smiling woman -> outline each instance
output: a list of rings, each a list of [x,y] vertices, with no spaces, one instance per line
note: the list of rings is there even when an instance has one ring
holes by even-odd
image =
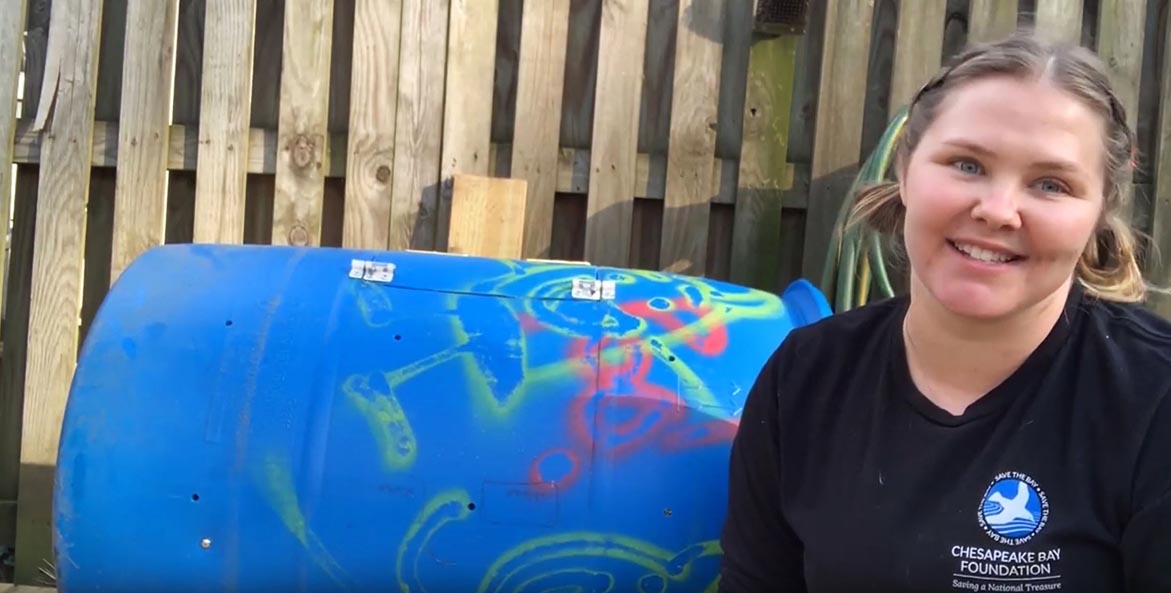
[[[1171,536],[1171,324],[1140,306],[1148,290],[1136,263],[1134,234],[1123,217],[1122,187],[1133,157],[1134,135],[1098,58],[1085,48],[1048,45],[1024,33],[968,49],[929,81],[912,101],[896,147],[895,180],[861,192],[850,221],[900,238],[910,266],[910,293],[840,314],[791,333],[765,367],[750,392],[732,451],[720,592],[919,590],[1171,591],[1171,566],[1164,562]]]

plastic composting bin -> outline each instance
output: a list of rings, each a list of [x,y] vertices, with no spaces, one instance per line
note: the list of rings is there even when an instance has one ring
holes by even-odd
[[[668,274],[553,262],[503,260],[432,253],[229,245],[168,245],[148,251],[127,269],[108,293],[83,345],[63,424],[54,504],[57,584],[62,593],[341,591],[476,592],[604,591],[657,593],[706,590],[717,579],[720,528],[725,514],[727,458],[745,398],[762,365],[790,330],[830,314],[826,299],[807,281],[795,281],[782,297],[725,283]]]

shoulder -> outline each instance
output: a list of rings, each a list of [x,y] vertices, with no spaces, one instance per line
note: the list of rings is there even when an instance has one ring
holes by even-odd
[[[1140,304],[1122,303],[1085,298],[1079,306],[1083,316],[1080,355],[1082,362],[1091,363],[1091,370],[1099,370],[1109,375],[1128,376],[1143,387],[1165,393],[1171,386],[1171,321]]]
[[[1171,416],[1159,410],[1171,407],[1171,322],[1142,305],[1111,302],[1085,298],[1080,303],[1073,343],[1055,371],[1064,374],[1090,416],[1106,430],[1124,434],[1140,443],[1149,436],[1149,431],[1171,433]]]
[[[875,364],[884,364],[891,352],[890,341],[899,329],[908,302],[906,297],[895,297],[831,315],[813,323],[793,329],[782,341],[769,364],[774,380],[794,390],[804,391],[810,389],[834,391],[835,380],[848,376],[869,375]],[[850,373],[839,372],[843,367],[849,367]]]
[[[877,340],[888,340],[890,330],[899,328],[908,303],[907,297],[896,297],[868,304],[858,308],[833,314],[814,323],[792,330],[782,345],[795,354],[799,352],[801,358],[818,357],[833,352],[865,351]]]
[[[1118,347],[1136,352],[1141,351],[1153,354],[1157,353],[1171,361],[1168,350],[1171,346],[1171,321],[1141,304],[1114,302],[1085,297],[1079,306],[1085,314],[1090,329],[1104,338],[1109,336],[1118,342]]]

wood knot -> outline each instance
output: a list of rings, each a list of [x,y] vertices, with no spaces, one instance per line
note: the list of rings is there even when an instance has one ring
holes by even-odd
[[[290,245],[301,246],[307,245],[309,241],[309,234],[306,228],[302,224],[298,223],[291,228],[288,237]]]
[[[385,183],[389,180],[390,176],[390,169],[386,165],[382,165],[377,168],[376,173],[376,179],[381,183]]]
[[[309,166],[314,159],[316,148],[315,144],[306,134],[298,134],[294,139],[290,148],[291,152],[292,161],[297,168],[305,168]]]

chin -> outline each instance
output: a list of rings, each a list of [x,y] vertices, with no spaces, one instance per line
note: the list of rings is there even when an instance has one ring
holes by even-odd
[[[957,316],[987,320],[992,320],[1007,317],[1027,307],[1028,303],[1012,294],[1014,292],[987,286],[969,284],[962,281],[946,281],[942,287],[928,287],[933,297],[944,309]]]

